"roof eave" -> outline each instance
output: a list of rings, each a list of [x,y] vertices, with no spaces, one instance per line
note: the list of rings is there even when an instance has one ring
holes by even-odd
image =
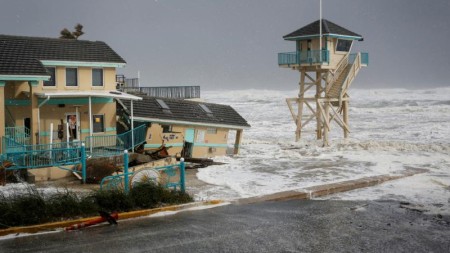
[[[0,74],[0,80],[3,81],[47,81],[51,78],[50,77],[49,75],[26,75],[8,74]]]
[[[364,37],[360,36],[356,36],[344,35],[328,33],[321,35],[324,37],[338,38],[342,39],[357,40],[362,41]],[[319,38],[320,36],[319,34],[314,34],[312,35],[294,36],[289,36],[291,37],[285,36],[283,38],[284,40],[293,41],[302,40],[306,39]]]
[[[78,61],[68,61],[48,60],[41,60],[41,63],[45,66],[59,66],[80,67],[105,67],[122,68],[126,66],[126,62],[98,62]]]
[[[138,100],[142,100],[142,98],[140,97],[125,93],[119,92],[113,92],[115,93],[107,92],[97,92],[89,91],[81,92],[69,91],[66,91],[62,92],[39,92],[35,93],[35,95],[41,98],[48,98],[46,97],[54,98],[58,98],[91,97],[99,97],[112,98],[119,99],[132,100],[136,101]]]
[[[136,117],[135,115],[134,120],[136,121],[149,122],[165,124],[176,124],[183,125],[200,126],[213,127],[220,128],[224,128],[238,130],[243,130],[250,129],[250,126],[241,126],[228,124],[224,124],[210,123],[202,122],[184,121],[180,120],[164,119],[159,118],[141,117]]]

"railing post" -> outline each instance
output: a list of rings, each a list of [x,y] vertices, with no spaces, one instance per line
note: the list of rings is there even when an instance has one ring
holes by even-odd
[[[181,192],[185,193],[185,165],[184,158],[180,158],[180,184]]]
[[[84,185],[86,182],[86,152],[85,143],[82,143],[81,146],[81,157],[82,173],[82,179]]]
[[[124,162],[124,190],[128,195],[129,189],[129,184],[128,167],[129,161],[128,150],[124,150],[124,154],[123,158]]]

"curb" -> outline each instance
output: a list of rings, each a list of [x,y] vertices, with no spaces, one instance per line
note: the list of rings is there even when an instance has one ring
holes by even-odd
[[[306,200],[337,193],[373,186],[389,181],[403,178],[427,172],[429,170],[421,169],[411,169],[402,171],[395,175],[384,175],[368,177],[352,180],[309,187],[295,191],[290,191],[280,192],[263,196],[246,198],[231,202],[234,204],[247,204],[268,201],[276,201],[297,199],[300,200]]]
[[[45,231],[52,231],[59,228],[64,228],[73,225],[88,221],[92,219],[98,218],[101,216],[96,216],[94,217],[84,218],[73,220],[57,222],[48,223],[44,224],[20,227],[13,227],[1,230],[0,231],[0,236],[4,236],[9,234],[30,233],[35,233]],[[183,210],[194,207],[212,205],[216,205],[224,202],[220,200],[210,200],[212,201],[196,202],[186,204],[169,206],[151,209],[142,210],[119,213],[118,220],[122,220],[150,215],[151,214],[167,211],[174,211]]]

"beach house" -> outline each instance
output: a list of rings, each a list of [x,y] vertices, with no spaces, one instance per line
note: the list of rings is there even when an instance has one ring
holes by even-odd
[[[150,150],[154,150],[164,145],[168,148],[169,155],[173,155],[185,157],[204,158],[225,155],[229,146],[231,146],[234,154],[238,154],[244,130],[250,128],[250,126],[245,119],[230,106],[225,105],[188,100],[143,96],[143,100],[134,102],[134,115],[135,125],[145,125],[147,128],[145,149]],[[131,114],[130,101],[123,101],[118,108],[125,116]],[[234,143],[228,144],[229,136]]]
[[[106,156],[132,148],[140,142],[139,134],[133,130],[128,134],[116,136],[116,100],[136,101],[142,98],[125,93],[116,91],[116,68],[124,67],[127,62],[104,42],[66,39],[0,35],[0,130],[2,159],[13,163],[14,168],[36,168],[80,163],[81,146],[85,144],[89,156]]]

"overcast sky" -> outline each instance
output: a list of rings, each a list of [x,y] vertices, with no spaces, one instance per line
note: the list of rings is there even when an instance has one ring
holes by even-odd
[[[141,84],[147,86],[186,85],[201,85],[203,90],[252,88],[259,89],[296,89],[299,78],[298,72],[277,67],[277,52],[295,51],[295,42],[283,41],[282,36],[319,19],[319,0],[160,0],[156,1],[110,0],[99,1],[87,0],[42,0],[38,1],[12,0],[0,0],[0,34],[32,36],[58,37],[62,28],[73,29],[76,23],[83,23],[85,34],[80,39],[105,41],[128,62],[127,66],[117,71],[129,77],[136,77],[139,69],[141,76]],[[369,67],[362,70],[353,85],[364,88],[378,88],[397,87],[412,88],[450,86],[450,0],[323,0],[323,17],[363,36],[364,42],[357,42],[352,51],[369,52],[370,62]]]

